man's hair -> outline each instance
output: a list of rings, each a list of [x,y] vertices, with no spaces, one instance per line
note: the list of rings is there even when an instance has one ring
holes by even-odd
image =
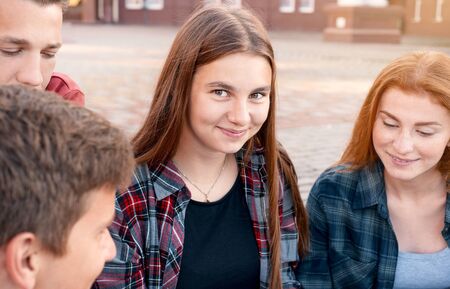
[[[46,248],[56,255],[64,254],[69,233],[72,227],[87,209],[87,198],[93,190],[104,188],[114,189],[121,185],[128,185],[134,165],[132,149],[127,139],[121,131],[113,126],[106,120],[88,109],[71,104],[50,93],[27,89],[19,86],[2,86],[0,90],[0,248],[20,232],[33,232]]]
[[[69,0],[28,0],[34,2],[42,6],[53,5],[61,5],[61,6],[63,9],[64,12],[68,7],[69,3]]]
[[[30,0],[32,1],[42,5],[57,4],[68,5],[69,0]]]

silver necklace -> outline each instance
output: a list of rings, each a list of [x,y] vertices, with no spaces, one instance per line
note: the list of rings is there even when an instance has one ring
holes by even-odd
[[[223,164],[219,173],[214,181],[206,193],[201,189],[183,173],[177,163],[172,159],[172,161],[175,165],[176,166],[178,171],[184,178],[186,180],[196,188],[205,198],[205,202],[208,203],[210,202],[208,198],[209,195],[212,190],[220,177],[224,169],[226,162],[227,157],[225,155],[225,158]]]

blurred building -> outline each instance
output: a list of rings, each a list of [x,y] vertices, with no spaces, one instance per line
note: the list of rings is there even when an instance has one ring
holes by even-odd
[[[401,5],[404,9],[404,15],[402,23],[402,30],[404,34],[412,35],[433,36],[439,36],[450,37],[450,0],[390,0],[391,4]]]
[[[238,0],[164,0],[92,0],[90,1],[85,1],[83,9],[84,11],[83,20],[86,22],[95,22],[99,21],[104,22],[130,24],[169,25],[178,25],[183,22],[186,18],[197,6],[213,2],[224,2],[229,5],[251,7],[260,17],[268,28],[273,29],[283,29],[294,30],[298,29],[306,31],[321,31],[324,27],[326,23],[326,16],[322,9],[324,5],[335,2],[335,0],[286,0],[282,1],[266,0],[246,0],[242,1]]]
[[[338,5],[339,0],[82,0],[82,6],[81,21],[89,23],[101,22],[108,23],[158,25],[180,25],[197,6],[213,2],[221,2],[240,7],[251,7],[260,17],[269,29],[284,30],[315,31],[323,31],[331,25],[335,25],[336,16],[330,15],[330,7]],[[400,7],[401,12],[398,20],[393,24],[402,34],[432,36],[441,36],[450,37],[450,0],[385,0],[391,6]],[[363,14],[359,17],[351,18],[368,24],[378,21],[369,14]],[[353,15],[363,8],[347,8],[346,11],[353,10]],[[392,13],[387,9],[384,13]],[[343,21],[341,16],[338,21]]]
[[[68,3],[69,8],[67,10],[65,13],[64,18],[66,20],[73,21],[77,21],[81,20],[83,11],[82,8],[82,1],[80,0],[69,0]]]

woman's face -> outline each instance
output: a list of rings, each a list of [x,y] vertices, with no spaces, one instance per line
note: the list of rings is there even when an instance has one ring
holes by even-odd
[[[405,92],[396,88],[389,88],[382,96],[373,129],[373,145],[385,168],[385,174],[394,179],[405,181],[422,180],[434,173],[438,173],[437,166],[450,140],[450,113],[448,109],[435,101],[429,95]]]
[[[206,151],[225,153],[235,153],[253,136],[257,133],[267,118],[269,112],[272,72],[269,62],[263,57],[245,53],[234,53],[220,58],[197,69],[193,79],[188,117],[183,127],[180,145],[187,146]]]

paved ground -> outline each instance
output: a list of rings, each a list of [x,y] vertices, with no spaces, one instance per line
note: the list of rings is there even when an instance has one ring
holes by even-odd
[[[306,197],[314,181],[320,173],[338,159],[351,132],[352,123],[371,84],[379,70],[391,60],[409,51],[430,49],[443,51],[450,54],[450,39],[414,38],[404,38],[401,45],[379,44],[348,44],[323,42],[319,33],[270,32],[276,54],[278,69],[278,138],[288,150],[300,176],[299,183],[303,197]],[[117,26],[107,25],[84,25],[68,23],[64,25],[64,45],[58,57],[57,70],[71,75],[79,84],[87,95],[87,106],[97,111],[124,129],[131,135],[138,129],[148,109],[155,83],[177,28],[171,27]]]

